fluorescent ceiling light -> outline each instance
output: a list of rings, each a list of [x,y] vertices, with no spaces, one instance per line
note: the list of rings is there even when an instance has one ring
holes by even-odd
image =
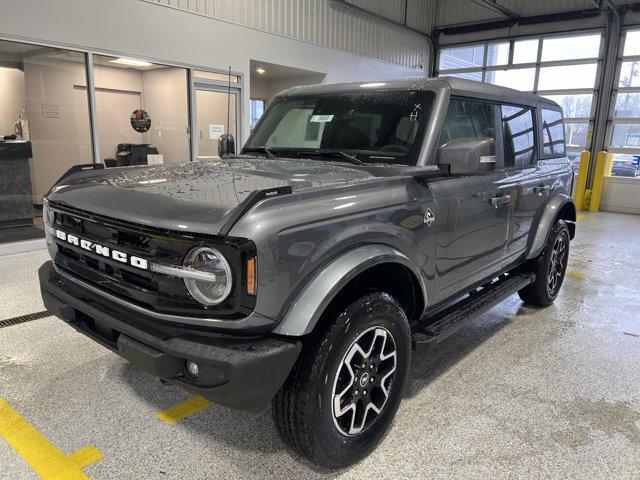
[[[127,58],[117,58],[119,59],[110,60],[111,63],[113,63],[131,66],[140,67],[145,67],[152,66],[153,64],[149,62],[145,61]]]
[[[371,83],[366,83],[359,86],[362,88],[372,88],[384,86],[387,84],[383,82],[373,82]]]
[[[266,70],[260,67],[256,68],[256,70],[257,73],[262,75],[262,74],[266,73]]]

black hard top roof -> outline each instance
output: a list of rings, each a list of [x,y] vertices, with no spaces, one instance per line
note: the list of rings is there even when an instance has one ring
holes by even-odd
[[[451,95],[485,99],[522,105],[535,106],[539,104],[545,104],[555,109],[561,109],[556,102],[534,94],[496,85],[460,78],[443,76],[432,78],[413,78],[397,80],[362,82],[330,84],[323,84],[295,87],[282,92],[281,95],[289,96],[360,91],[366,90],[370,91],[409,90],[428,90],[437,91],[449,90]]]

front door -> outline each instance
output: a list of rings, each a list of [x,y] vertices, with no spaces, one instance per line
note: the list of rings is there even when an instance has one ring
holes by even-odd
[[[431,303],[437,303],[454,295],[500,270],[504,263],[509,217],[510,198],[507,186],[507,175],[499,166],[502,154],[500,142],[496,142],[496,159],[499,165],[493,164],[488,171],[474,175],[445,177],[429,184],[435,201],[436,252],[435,257],[434,286]],[[452,98],[439,145],[458,139],[471,138],[490,138],[495,141],[498,130],[496,126],[498,115],[497,106],[489,102],[467,99]]]

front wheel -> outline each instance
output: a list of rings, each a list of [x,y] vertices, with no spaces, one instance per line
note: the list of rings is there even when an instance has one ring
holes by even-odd
[[[410,360],[411,340],[408,322],[404,311],[390,295],[379,292],[363,296],[342,310],[336,319],[327,319],[329,323],[324,332],[316,334],[305,348],[286,383],[273,400],[272,409],[275,424],[282,438],[296,451],[318,465],[331,468],[339,468],[355,463],[373,450],[388,428],[398,408],[407,377]]]
[[[533,260],[532,269],[536,276],[536,280],[532,283],[518,292],[521,299],[527,304],[544,307],[551,305],[558,295],[564,279],[568,261],[570,236],[568,227],[564,221],[558,221],[552,227],[545,247],[539,256]]]

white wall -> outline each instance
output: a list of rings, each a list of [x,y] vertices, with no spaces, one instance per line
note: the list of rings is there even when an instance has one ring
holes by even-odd
[[[161,6],[180,9],[271,33],[312,43],[341,49],[410,67],[421,63],[428,65],[430,53],[426,37],[342,6],[327,0],[144,0]],[[408,0],[406,5],[407,11],[407,24],[424,32],[430,32],[435,16],[435,0]],[[404,22],[405,0],[350,0],[351,3],[400,23]]]
[[[30,162],[34,203],[41,203],[41,197],[70,166],[92,162],[92,155],[88,117],[88,102],[85,90],[78,90],[76,86],[83,85],[86,81],[83,67],[81,63],[54,58],[40,57],[32,57],[24,60],[24,74],[26,101],[33,155]],[[43,105],[53,105],[61,111],[59,117],[46,117],[43,113]]]
[[[190,160],[189,139],[187,130],[189,121],[188,113],[187,74],[185,69],[171,68],[162,68],[142,72],[143,89],[143,105],[151,116],[152,121],[151,128],[146,136],[146,142],[156,146],[164,158],[164,163],[182,163]]]
[[[600,209],[605,211],[640,214],[640,179],[628,177],[605,177],[603,187]]]
[[[268,104],[275,95],[289,88],[302,85],[310,85],[322,83],[325,77],[325,74],[316,74],[314,75],[307,75],[294,77],[270,79],[265,79],[261,78],[256,75],[252,75],[250,88],[251,98],[264,99]]]
[[[0,136],[13,134],[14,130],[14,124],[18,119],[19,114],[25,104],[25,92],[24,73],[20,70],[16,68],[10,68],[0,67],[0,90],[2,98],[0,102]]]
[[[326,82],[363,81],[421,76],[425,74],[414,69],[327,47],[315,45],[170,8],[162,8],[154,4],[137,0],[55,0],[25,0],[10,2],[3,0],[0,30],[5,35],[14,36],[124,54],[130,56],[169,61],[211,68],[224,68],[228,66],[244,75],[245,87],[249,84],[250,59],[327,73]],[[243,91],[243,140],[249,134],[249,87]]]

